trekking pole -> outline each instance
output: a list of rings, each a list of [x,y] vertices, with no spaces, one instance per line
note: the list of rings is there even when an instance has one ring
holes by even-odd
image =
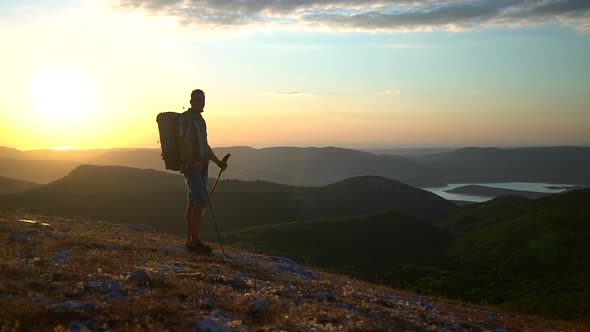
[[[213,194],[223,171],[223,169],[220,169],[219,173],[213,186],[208,196],[208,201],[212,219],[214,223],[214,225],[217,235],[222,251],[222,252],[225,257],[229,257],[226,253],[223,246],[222,240],[220,235],[213,208],[211,201],[212,194]],[[226,163],[229,158],[232,154],[228,154],[221,160]]]

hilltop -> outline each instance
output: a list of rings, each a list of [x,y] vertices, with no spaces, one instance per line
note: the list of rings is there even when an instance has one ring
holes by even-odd
[[[63,331],[68,330],[140,330],[163,331],[171,330],[216,331],[282,330],[328,331],[353,330],[441,330],[495,331],[518,330],[584,330],[584,326],[507,313],[490,307],[480,307],[440,298],[430,298],[319,271],[309,266],[304,267],[286,258],[258,255],[229,248],[230,258],[225,258],[217,253],[209,257],[191,255],[178,246],[183,241],[173,236],[154,232],[149,227],[138,225],[121,225],[104,222],[92,222],[82,219],[1,213],[0,218],[0,307],[1,330]]]

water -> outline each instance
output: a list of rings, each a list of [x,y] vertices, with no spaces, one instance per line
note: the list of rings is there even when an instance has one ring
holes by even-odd
[[[501,188],[506,189],[528,191],[548,193],[559,193],[564,191],[564,189],[548,189],[547,187],[553,186],[562,187],[567,187],[572,185],[559,184],[539,183],[515,182],[505,182],[501,183],[460,183],[450,184],[444,187],[437,187],[421,188],[436,194],[448,200],[456,200],[478,202],[483,202],[492,199],[493,197],[482,196],[444,192],[447,190],[455,189],[455,188],[468,185],[478,185],[496,188]]]

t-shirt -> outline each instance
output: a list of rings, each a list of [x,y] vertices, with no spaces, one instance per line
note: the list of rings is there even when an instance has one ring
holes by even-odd
[[[190,109],[182,113],[178,121],[179,135],[186,138],[187,143],[190,154],[195,160],[199,160],[206,164],[208,160],[208,152],[207,129],[205,120],[200,113]]]

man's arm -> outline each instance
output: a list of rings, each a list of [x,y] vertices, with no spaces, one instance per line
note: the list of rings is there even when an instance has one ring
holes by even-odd
[[[218,165],[218,167],[224,170],[227,168],[227,163],[222,160],[219,159],[214,153],[211,147],[208,144],[208,155],[209,159],[213,161],[214,163]]]

